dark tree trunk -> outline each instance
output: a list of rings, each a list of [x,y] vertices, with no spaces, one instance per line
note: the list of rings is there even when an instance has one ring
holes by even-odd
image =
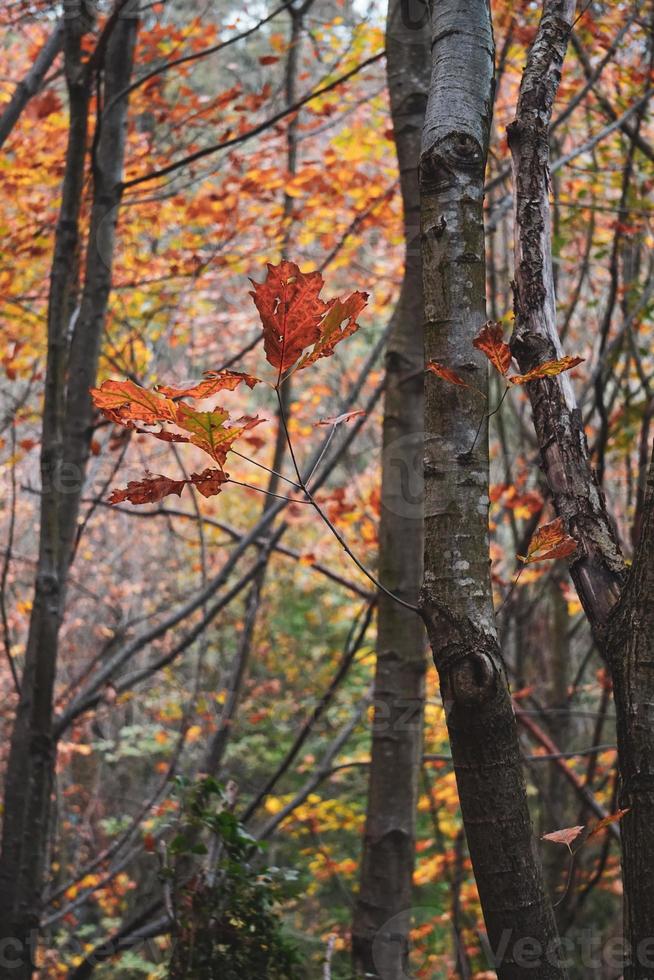
[[[388,83],[403,198],[406,251],[403,287],[392,320],[386,358],[379,558],[379,576],[385,587],[409,603],[416,604],[422,575],[423,456],[423,307],[419,228],[418,162],[430,72],[428,17],[411,24],[406,3],[391,0],[388,12],[386,42]],[[359,894],[353,922],[353,958],[356,969],[366,976],[394,980],[406,977],[414,853],[417,788],[422,745],[425,656],[424,626],[419,616],[381,592],[378,599],[377,652],[369,791]]]
[[[488,3],[483,0],[443,0],[432,4],[433,71],[421,159],[423,269],[426,312],[425,355],[460,374],[470,387],[455,386],[432,376],[427,376],[425,416],[425,567],[422,607],[442,690],[464,825],[490,944],[496,955],[499,978],[552,978],[566,975],[556,957],[556,927],[532,833],[515,719],[496,634],[488,560],[488,489],[487,364],[471,343],[486,319],[483,202],[484,177],[492,109],[494,48]]]
[[[82,16],[65,19],[65,57],[70,106],[70,127],[61,209],[57,229],[51,277],[48,317],[48,343],[41,458],[42,489],[39,557],[19,705],[13,731],[5,786],[0,883],[0,938],[14,940],[8,957],[0,966],[0,976],[19,980],[31,976],[33,947],[39,924],[41,891],[49,846],[50,803],[57,741],[53,734],[53,698],[61,623],[64,609],[68,568],[74,555],[78,513],[92,434],[92,406],[88,389],[94,384],[111,281],[111,265],[124,155],[127,99],[112,100],[130,81],[137,20],[127,9],[111,21],[111,34],[104,52],[103,95],[107,110],[101,115],[93,155],[93,200],[82,295],[78,302],[79,218],[86,160],[88,111],[94,76],[81,62],[81,42],[86,25]]]
[[[621,821],[625,951],[630,961],[624,969],[624,980],[650,980],[654,975],[654,772],[654,460],[650,465],[647,493],[642,513],[642,527],[640,540],[624,592],[609,625],[607,646],[613,679],[619,753],[620,788],[619,807],[630,809]]]

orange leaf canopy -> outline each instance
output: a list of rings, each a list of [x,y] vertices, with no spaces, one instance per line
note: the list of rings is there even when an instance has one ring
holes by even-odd
[[[538,561],[566,557],[574,553],[576,549],[576,541],[569,535],[565,531],[562,518],[558,517],[553,521],[538,528],[532,538],[529,545],[527,555],[518,557],[523,563],[528,564]]]
[[[269,363],[278,370],[280,376],[293,368],[301,369],[322,357],[331,355],[337,343],[358,329],[356,318],[367,303],[368,293],[355,292],[345,299],[322,300],[319,296],[325,282],[319,272],[303,273],[295,263],[285,260],[276,266],[269,264],[266,280],[261,284],[251,280],[254,288],[251,293],[262,322],[265,354]],[[305,354],[308,347],[313,349]]]

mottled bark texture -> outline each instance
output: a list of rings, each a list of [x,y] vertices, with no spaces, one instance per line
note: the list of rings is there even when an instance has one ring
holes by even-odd
[[[82,15],[65,19],[64,51],[70,110],[69,136],[60,215],[55,240],[48,310],[48,350],[44,399],[41,464],[42,488],[39,556],[21,690],[6,773],[0,867],[0,940],[11,940],[0,964],[0,976],[20,980],[31,976],[34,939],[38,931],[41,889],[47,861],[56,742],[53,732],[53,695],[59,646],[59,630],[64,610],[68,569],[74,556],[80,502],[92,433],[92,407],[88,389],[94,384],[111,280],[111,266],[125,143],[126,99],[114,99],[130,80],[137,20],[126,8],[112,23],[103,63],[94,67],[103,74],[103,103],[109,107],[100,118],[93,149],[93,199],[82,295],[78,297],[79,218],[84,184],[89,103],[95,77],[82,63],[81,46],[87,23]]]
[[[425,410],[425,571],[421,602],[441,686],[464,825],[489,939],[501,980],[525,977],[552,978],[566,975],[558,962],[556,925],[544,885],[529,815],[516,723],[496,635],[489,569],[488,512],[488,364],[471,343],[486,319],[483,190],[493,93],[494,47],[487,0],[441,0],[432,4],[433,68],[421,156],[422,242],[426,324],[425,355],[456,371],[470,387],[454,386],[428,375]]]
[[[406,250],[404,276],[400,297],[393,315],[386,356],[385,397],[382,451],[382,482],[379,553],[379,577],[387,590],[416,605],[422,577],[423,526],[423,378],[423,303],[419,228],[420,216],[418,170],[421,136],[430,78],[429,26],[426,15],[414,22],[407,18],[407,5],[398,0],[390,0],[386,34],[387,75],[403,202]],[[423,622],[417,614],[380,592],[378,599],[377,650],[369,788],[359,893],[353,921],[353,958],[356,974],[386,980],[400,980],[406,976],[415,837],[415,819],[422,738],[426,642]]]
[[[523,373],[545,361],[563,356],[556,324],[556,305],[552,271],[549,190],[549,126],[575,9],[575,0],[547,0],[522,79],[516,116],[508,131],[514,173],[516,222],[515,239],[515,328],[510,347]],[[625,566],[606,511],[605,501],[591,466],[583,425],[568,376],[533,381],[527,387],[541,452],[542,464],[558,514],[564,519],[568,531],[578,542],[578,551],[571,564],[571,575],[599,643],[610,613],[619,596]]]

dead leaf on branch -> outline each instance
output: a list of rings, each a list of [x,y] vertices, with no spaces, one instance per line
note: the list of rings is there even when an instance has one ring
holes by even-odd
[[[500,374],[505,375],[510,365],[512,357],[509,345],[503,341],[503,329],[502,324],[498,322],[488,321],[472,342],[474,347],[483,352]]]
[[[591,838],[615,822],[619,822],[631,809],[629,806],[628,808],[621,809],[612,814],[609,815],[598,821],[592,828],[588,836]]]
[[[208,497],[217,495],[221,490],[223,484],[229,480],[229,475],[220,470],[208,469],[199,474],[193,473],[189,479],[174,480],[161,475],[148,477],[141,481],[130,481],[125,489],[114,489],[107,501],[113,505],[127,501],[135,505],[156,502],[171,494],[179,496],[186,485],[194,485],[203,496]]]
[[[543,835],[541,839],[546,840],[550,842],[564,845],[571,851],[570,845],[577,839],[584,829],[584,825],[581,825],[562,829]]]
[[[458,386],[471,387],[457,373],[434,360],[430,360],[426,366],[426,370],[447,381]]]
[[[367,303],[368,293],[355,292],[345,299],[333,299],[326,301],[319,297],[325,282],[319,272],[302,273],[296,264],[286,260],[277,265],[267,264],[268,273],[264,282],[258,283],[251,279],[254,290],[250,292],[259,313],[263,329],[265,354],[269,363],[279,370],[280,375],[295,369],[302,369],[322,357],[331,355],[337,343],[358,329],[357,316]],[[311,351],[304,353],[311,346]]]
[[[554,377],[571,369],[584,361],[583,357],[568,355],[561,358],[546,361],[526,373],[506,377],[512,358],[510,347],[503,339],[503,329],[502,324],[498,322],[488,321],[473,341],[473,346],[482,351],[497,370],[511,385],[521,385],[529,382],[547,377]]]
[[[508,378],[510,383],[516,385],[521,385],[540,378],[557,376],[573,368],[584,361],[583,357],[569,355],[560,359],[547,361],[539,365],[523,375],[515,375]]]
[[[558,516],[556,519],[538,528],[531,539],[526,556],[516,556],[525,564],[529,564],[543,560],[567,557],[573,554],[576,550],[577,545],[575,539],[566,533],[562,518]]]

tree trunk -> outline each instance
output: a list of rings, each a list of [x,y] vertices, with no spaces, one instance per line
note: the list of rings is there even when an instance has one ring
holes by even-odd
[[[0,884],[0,938],[13,941],[8,955],[0,965],[0,976],[21,980],[32,975],[34,948],[40,916],[40,894],[47,861],[50,805],[56,749],[53,727],[53,699],[60,629],[64,609],[68,568],[74,555],[77,521],[92,433],[92,407],[89,388],[94,384],[111,280],[111,265],[124,155],[127,99],[112,100],[130,81],[137,19],[125,9],[113,21],[104,58],[104,104],[109,107],[100,118],[93,159],[93,200],[82,297],[77,307],[79,216],[84,182],[89,101],[95,78],[81,62],[81,44],[86,25],[82,16],[65,19],[65,55],[70,104],[70,128],[61,208],[55,243],[48,312],[48,356],[46,372],[41,461],[42,487],[39,557],[19,705],[13,731],[5,787]]]
[[[392,320],[386,358],[379,555],[379,577],[387,589],[410,603],[417,603],[422,574],[423,448],[423,307],[419,228],[418,160],[430,75],[428,17],[410,24],[406,3],[390,0],[386,34],[387,73],[403,200],[406,251],[403,287]],[[393,980],[406,977],[414,853],[417,786],[422,748],[425,654],[424,626],[419,616],[381,592],[378,599],[377,650],[369,790],[359,893],[353,921],[353,958],[355,969],[367,976]]]
[[[641,537],[623,595],[609,626],[608,647],[613,679],[619,752],[620,787],[619,806],[630,810],[621,821],[625,951],[631,961],[624,969],[624,980],[650,980],[654,974],[654,887],[652,873],[654,866],[654,670],[654,460],[650,465],[647,495],[643,509]]]
[[[488,3],[483,0],[442,0],[432,5],[433,69],[421,161],[423,267],[426,323],[425,355],[461,375],[466,388],[427,375],[425,414],[425,572],[421,603],[441,686],[464,825],[495,967],[501,980],[521,977],[552,978],[566,975],[558,960],[556,927],[532,833],[516,725],[496,633],[489,569],[488,512],[488,365],[471,343],[486,319],[483,202],[484,175],[492,108],[494,48]]]
[[[629,809],[621,824],[624,901],[625,980],[649,980],[654,974],[654,888],[651,871],[654,866],[654,611],[654,498],[653,471],[651,467],[640,542],[625,586],[625,567],[590,460],[581,418],[567,377],[556,377],[527,384],[543,465],[557,512],[564,518],[567,531],[577,539],[577,552],[571,563],[571,574],[601,652],[608,658],[613,678],[617,722],[620,780],[620,807]],[[516,118],[509,128],[509,143],[513,157],[516,217],[516,330],[510,346],[523,372],[548,359],[562,356],[557,330],[551,260],[548,164],[548,134],[551,115],[575,11],[575,0],[547,0],[522,80]]]

